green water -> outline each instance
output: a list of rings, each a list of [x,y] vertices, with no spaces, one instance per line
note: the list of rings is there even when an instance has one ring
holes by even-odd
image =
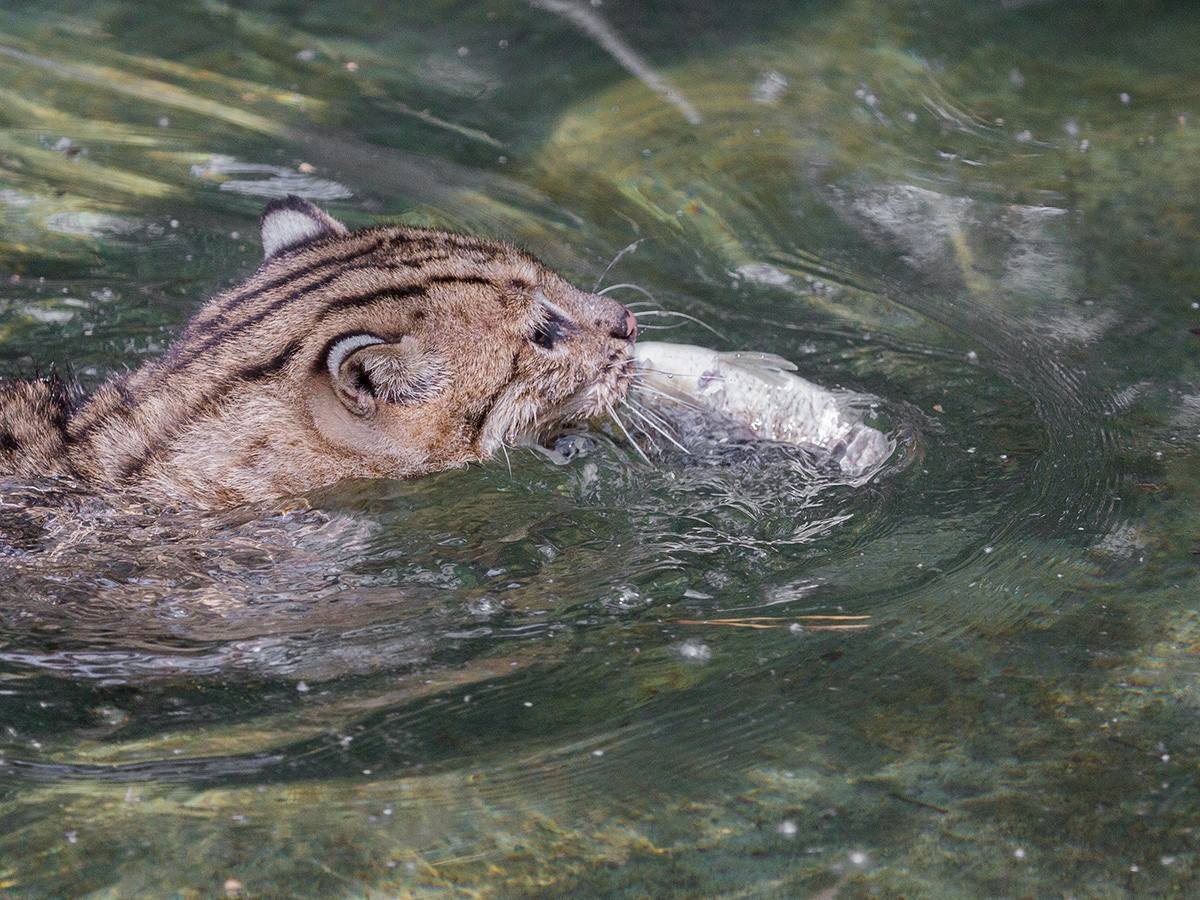
[[[665,456],[650,467],[616,439],[560,468],[533,454],[410,483],[345,483],[292,503],[209,515],[110,505],[58,485],[0,483],[0,889],[22,896],[460,896],[1104,896],[1196,894],[1200,832],[1200,584],[1200,14],[1190,2],[685,2],[131,3],[5,3],[0,14],[0,376],[67,370],[86,387],[158,353],[204,298],[247,275],[258,261],[257,215],[268,198],[295,191],[356,226],[391,218],[512,238],[586,288],[634,240],[605,283],[631,282],[722,332],[724,342],[692,324],[653,337],[782,354],[814,381],[873,394],[901,446],[889,469],[861,487],[822,480],[771,448],[720,462]]]

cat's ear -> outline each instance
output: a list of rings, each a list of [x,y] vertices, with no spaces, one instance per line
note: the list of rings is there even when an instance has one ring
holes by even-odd
[[[261,220],[261,234],[265,260],[284,252],[295,249],[315,240],[348,233],[346,227],[312,203],[293,194],[284,198],[272,201],[265,207]]]
[[[367,418],[374,417],[381,403],[400,405],[418,404],[433,398],[442,390],[447,381],[446,368],[438,354],[424,350],[420,342],[412,336],[405,336],[395,343],[389,343],[372,334],[346,334],[331,344],[326,355],[326,365],[334,392],[345,407],[356,415]]]

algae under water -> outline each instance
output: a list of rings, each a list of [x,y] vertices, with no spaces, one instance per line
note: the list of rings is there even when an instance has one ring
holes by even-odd
[[[666,455],[652,466],[603,434],[563,467],[532,454],[414,482],[348,482],[286,504],[209,515],[107,504],[61,485],[0,483],[0,888],[22,895],[648,894],[658,896],[1186,894],[1196,890],[1200,813],[1200,625],[1195,606],[1200,534],[1200,14],[1185,2],[659,2],[163,3],[75,2],[0,4],[0,377],[57,367],[89,386],[161,351],[198,303],[257,265],[256,217],[267,199],[296,192],[356,226],[390,218],[511,238],[587,287],[625,247],[605,283],[632,283],[726,335],[728,346],[685,319],[653,338],[779,354],[818,384],[870,394],[901,443],[891,466],[864,486],[841,483],[780,447],[710,459]]]

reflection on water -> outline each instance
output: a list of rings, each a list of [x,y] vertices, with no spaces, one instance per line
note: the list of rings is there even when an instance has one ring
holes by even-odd
[[[876,416],[900,441],[884,472],[854,487],[798,447],[728,443],[638,456],[613,428],[576,438],[564,465],[535,454],[408,483],[352,482],[274,505],[207,515],[103,500],[64,484],[0,484],[0,885],[27,894],[231,892],[737,895],[1184,892],[1194,875],[1198,520],[1200,244],[1199,20],[1187,4],[837,3],[692,4],[430,3],[308,5],[301,11],[179,3],[151,18],[139,4],[24,5],[0,22],[0,375],[64,367],[86,387],[161,351],[200,300],[247,273],[257,262],[256,217],[266,199],[293,191],[319,200],[356,226],[389,217],[512,238],[589,288],[625,247],[604,283],[629,283],[720,331],[726,343],[688,320],[645,317],[647,337],[781,354],[811,381],[880,398]]]

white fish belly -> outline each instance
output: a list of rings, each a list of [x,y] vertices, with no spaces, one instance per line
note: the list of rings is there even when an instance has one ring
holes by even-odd
[[[744,424],[755,436],[767,440],[813,447],[828,453],[847,474],[860,475],[881,465],[894,452],[895,442],[884,433],[863,423],[861,414],[854,408],[855,394],[827,390],[792,373],[796,366],[777,356],[750,351],[723,353],[700,347],[662,342],[643,342],[636,347],[641,382],[652,389],[662,391],[717,412]]]

